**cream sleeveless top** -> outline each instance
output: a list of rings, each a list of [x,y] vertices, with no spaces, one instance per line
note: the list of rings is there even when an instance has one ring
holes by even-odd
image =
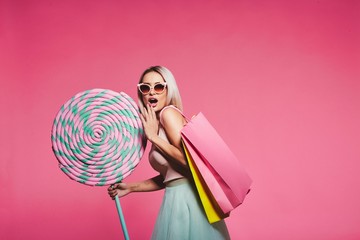
[[[184,176],[172,168],[172,167],[167,160],[159,150],[153,145],[149,153],[149,161],[151,166],[164,177],[164,183],[177,179],[182,178],[184,178]],[[158,136],[162,139],[169,143],[170,143],[166,135],[165,131],[162,127],[162,123],[161,125],[160,123]],[[167,108],[171,107],[175,109],[181,113],[180,110],[175,107],[171,105],[163,108],[160,113],[160,118],[161,120],[161,115],[163,111]]]

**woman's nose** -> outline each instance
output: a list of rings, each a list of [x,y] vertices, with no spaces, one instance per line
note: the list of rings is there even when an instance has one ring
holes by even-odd
[[[151,95],[155,95],[156,94],[154,88],[151,88],[149,94]]]

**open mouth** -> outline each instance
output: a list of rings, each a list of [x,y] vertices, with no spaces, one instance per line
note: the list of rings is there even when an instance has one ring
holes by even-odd
[[[156,105],[158,101],[158,100],[154,98],[151,98],[148,100],[151,106],[156,106]]]

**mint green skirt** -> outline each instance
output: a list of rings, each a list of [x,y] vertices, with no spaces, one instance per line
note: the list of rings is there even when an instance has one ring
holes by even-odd
[[[151,240],[215,240],[230,239],[230,237],[225,223],[223,220],[212,224],[209,223],[207,219],[195,188],[192,183],[185,179],[180,179],[173,182],[165,188],[165,193],[158,217],[155,226]]]

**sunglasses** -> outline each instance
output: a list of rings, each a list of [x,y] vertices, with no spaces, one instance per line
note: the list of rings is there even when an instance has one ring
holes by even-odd
[[[164,83],[157,83],[153,86],[152,86],[149,84],[145,83],[141,83],[137,85],[140,92],[145,95],[145,94],[149,94],[152,89],[153,89],[156,94],[160,94],[165,91],[166,86],[166,82]]]

